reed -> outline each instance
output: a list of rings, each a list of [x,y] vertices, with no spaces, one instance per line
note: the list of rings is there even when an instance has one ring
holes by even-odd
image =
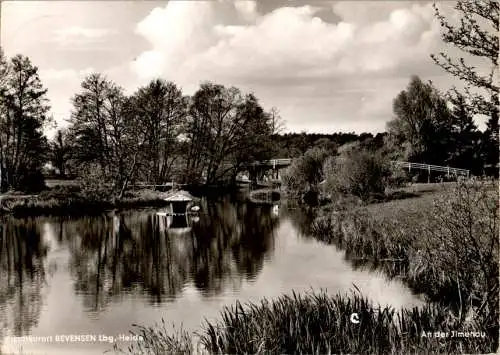
[[[376,306],[358,294],[333,296],[321,292],[302,295],[295,294],[282,296],[272,301],[264,299],[260,304],[250,303],[244,306],[239,303],[223,310],[220,321],[215,324],[208,323],[201,336],[202,343],[210,353],[306,353],[310,354],[339,353],[374,353],[395,354],[408,353],[463,352],[470,353],[491,351],[492,342],[483,331],[481,338],[442,339],[421,335],[439,330],[451,334],[452,330],[473,328],[464,328],[445,308],[429,305],[422,308],[403,309],[398,312],[394,308]],[[360,324],[351,323],[350,315],[355,312],[359,315]],[[473,330],[480,331],[480,327]]]
[[[133,342],[125,349],[120,348],[116,343],[113,347],[114,354],[136,354],[147,355],[170,354],[193,354],[195,351],[192,335],[181,327],[177,329],[172,324],[172,330],[168,329],[164,319],[153,326],[147,327],[140,325],[133,324],[134,330],[131,331],[131,336],[136,336],[138,340]]]
[[[367,299],[356,293],[332,296],[322,291],[303,294],[284,295],[274,300],[263,299],[260,303],[248,303],[244,305],[238,302],[223,309],[218,320],[214,322],[207,321],[201,331],[190,334],[186,332],[175,335],[165,333],[165,327],[140,328],[145,341],[128,349],[128,353],[139,354],[192,353],[230,354],[257,353],[304,353],[311,354],[352,353],[364,354],[368,353],[387,354],[418,353],[424,354],[437,353],[486,353],[495,351],[495,343],[479,325],[464,325],[447,309],[431,304],[418,308],[397,310],[388,306],[383,307],[373,304]],[[467,337],[452,337],[452,331],[473,332],[477,336]],[[358,313],[360,322],[356,324],[351,321],[350,317],[353,312]],[[434,332],[449,334],[448,338],[436,337]]]

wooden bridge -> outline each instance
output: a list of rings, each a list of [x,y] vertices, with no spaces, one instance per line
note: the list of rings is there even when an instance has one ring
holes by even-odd
[[[293,162],[293,158],[282,158],[278,159],[272,159],[252,162],[247,166],[251,172],[253,178],[252,181],[262,183],[262,178],[265,172],[271,170],[273,171],[273,180],[268,183],[271,187],[273,182],[275,183],[280,180],[279,170],[286,168]],[[430,180],[431,172],[437,172],[444,173],[449,177],[461,177],[470,178],[470,171],[466,169],[455,168],[453,167],[401,161],[391,161],[391,164],[395,167],[404,169],[408,169],[409,172],[418,170],[427,172]],[[161,188],[167,189],[177,187],[183,187],[184,185],[172,182],[168,182],[160,185],[155,185],[141,184],[131,185],[132,188],[150,188],[154,189]]]
[[[461,169],[448,166],[443,166],[419,163],[408,162],[402,161],[390,161],[393,166],[402,168],[406,169],[410,172],[414,170],[426,171],[430,175],[431,172],[437,172],[446,173],[448,177],[453,176],[458,177],[460,176],[468,178],[470,177],[470,171],[466,169]],[[288,166],[292,163],[293,159],[289,158],[282,159],[275,159],[253,162],[251,165],[251,167],[263,169],[267,168],[276,171],[280,169],[284,168]]]
[[[289,166],[292,163],[293,159],[289,158],[286,158],[282,159],[275,159],[260,161],[258,161],[251,163],[251,166],[256,167],[272,167],[273,169],[285,167]]]

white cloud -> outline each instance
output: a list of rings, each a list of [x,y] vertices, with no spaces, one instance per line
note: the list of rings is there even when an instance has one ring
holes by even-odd
[[[66,69],[53,69],[53,68],[41,70],[39,72],[40,77],[43,82],[51,82],[59,80],[75,80],[82,79],[93,72],[96,72],[94,68],[89,67],[84,69],[78,70],[68,68]]]
[[[53,32],[53,37],[51,41],[64,45],[73,45],[76,43],[87,43],[92,42],[103,41],[107,37],[117,32],[113,30],[105,28],[88,28],[77,26],[71,26],[55,29]]]
[[[214,13],[211,2],[205,2],[191,1],[187,2],[179,1],[171,1],[163,8],[156,8],[142,21],[136,26],[136,32],[144,37],[151,43],[153,50],[144,53],[138,57],[132,65],[135,72],[142,77],[148,77],[155,73],[159,74],[163,72],[175,72],[185,59],[194,53],[208,47],[212,42],[212,34]]]
[[[317,117],[328,116],[333,120],[338,112],[338,120],[376,120],[380,131],[391,116],[393,95],[404,88],[401,77],[407,81],[412,74],[436,76],[440,70],[430,61],[429,54],[435,52],[439,43],[439,25],[434,19],[431,4],[391,3],[335,3],[332,8],[344,19],[335,24],[325,22],[315,16],[318,9],[308,6],[279,8],[265,15],[257,15],[255,4],[251,2],[234,3],[236,12],[249,14],[255,18],[251,23],[227,23],[215,17],[218,2],[185,2],[177,1],[152,11],[137,27],[137,32],[151,43],[151,49],[140,55],[132,65],[134,71],[142,78],[163,76],[184,86],[193,87],[203,80],[211,80],[252,90],[269,105],[282,105],[290,117],[285,117],[292,129],[300,126],[302,117],[292,112],[314,100],[314,106],[310,110],[323,110],[329,114],[317,113]],[[333,86],[352,91],[354,85],[355,90],[364,94],[348,94],[343,100],[333,100],[333,96],[327,97]],[[384,83],[383,96],[372,95],[371,91],[378,81]],[[288,102],[294,102],[293,110]],[[360,105],[362,95],[366,98]],[[330,104],[335,101],[335,108]]]

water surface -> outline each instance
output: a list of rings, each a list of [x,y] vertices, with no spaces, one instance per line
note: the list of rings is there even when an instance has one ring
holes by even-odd
[[[198,222],[189,220],[191,228],[171,228],[181,226],[184,221],[172,221],[152,210],[111,213],[98,217],[60,218],[3,219],[0,234],[0,338],[3,352],[19,351],[20,346],[12,344],[12,336],[52,337],[52,341],[22,342],[22,349],[25,354],[100,354],[113,346],[105,341],[73,342],[55,342],[55,335],[78,335],[113,336],[128,333],[133,323],[151,325],[162,320],[193,330],[199,330],[205,319],[215,320],[224,305],[231,305],[237,300],[244,302],[276,297],[286,293],[324,289],[331,294],[352,292],[354,283],[363,294],[378,303],[396,307],[421,305],[421,301],[399,282],[389,280],[379,273],[354,268],[337,248],[316,241],[307,235],[306,218],[299,212],[271,206],[256,206],[227,199],[203,203]]]

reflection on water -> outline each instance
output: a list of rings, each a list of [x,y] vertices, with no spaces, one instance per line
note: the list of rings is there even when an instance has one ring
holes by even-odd
[[[323,287],[334,292],[347,292],[353,282],[365,288],[367,295],[381,300],[384,292],[390,292],[391,302],[397,306],[419,303],[401,284],[389,284],[379,276],[363,271],[357,271],[343,261],[343,254],[331,246],[327,247],[307,237],[308,214],[284,210],[271,206],[257,206],[223,199],[216,201],[202,201],[199,215],[176,220],[160,211],[134,211],[80,218],[44,218],[19,220],[4,217],[1,224],[0,259],[0,328],[2,339],[6,336],[37,335],[43,336],[59,334],[127,332],[132,323],[151,324],[166,316],[168,321],[198,328],[203,316],[215,318],[223,305],[239,300],[256,301],[263,297],[274,297],[293,290]],[[101,352],[110,348],[100,344],[30,344],[28,353],[36,353],[40,348],[45,353],[67,352],[78,346],[85,353]]]
[[[249,208],[245,205],[236,205],[224,201],[216,204],[205,202],[198,221],[187,225],[184,216],[165,216],[161,214],[129,212],[110,216],[91,217],[61,222],[55,226],[61,242],[69,246],[70,254],[70,271],[73,277],[75,294],[83,296],[85,309],[94,312],[103,311],[112,299],[124,293],[137,293],[146,296],[151,304],[160,304],[165,301],[172,301],[181,293],[185,284],[191,280],[204,295],[218,294],[227,283],[239,284],[242,278],[253,279],[262,267],[265,255],[272,250],[272,234],[279,220],[270,217],[269,208],[261,207]]]
[[[0,330],[2,335],[7,328],[15,335],[21,335],[28,331],[37,324],[42,305],[41,290],[45,281],[45,269],[43,260],[47,253],[47,247],[42,241],[38,223],[31,219],[22,221],[16,220],[0,224]]]

